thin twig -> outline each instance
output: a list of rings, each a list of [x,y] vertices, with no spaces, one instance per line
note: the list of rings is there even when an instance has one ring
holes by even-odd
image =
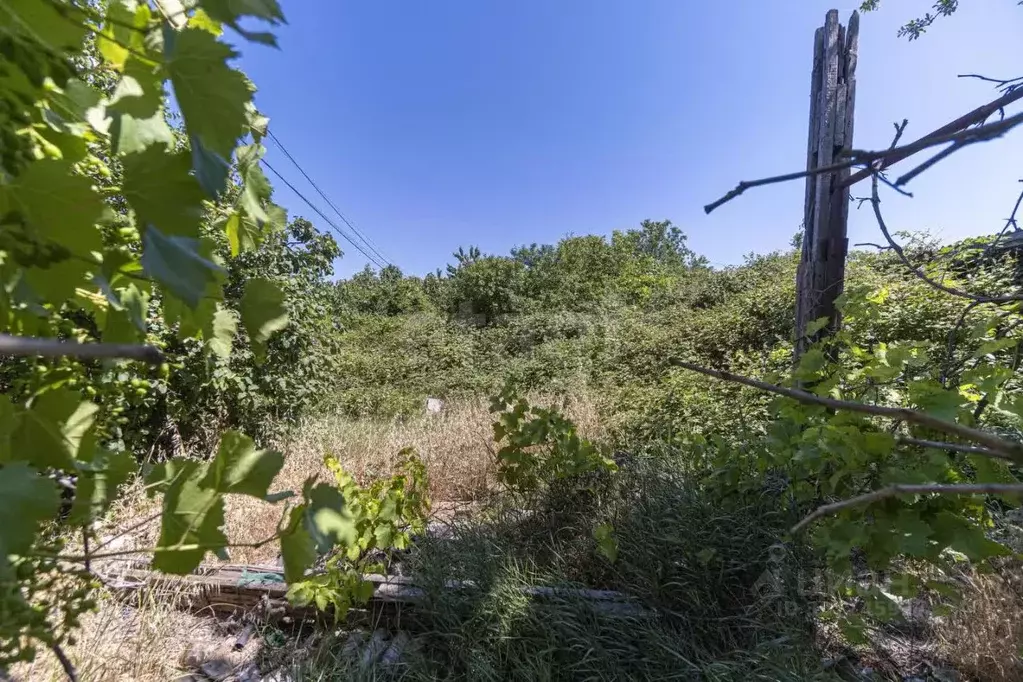
[[[730,372],[702,367],[682,360],[670,359],[669,364],[700,373],[725,381],[741,384],[793,399],[802,403],[819,405],[836,410],[845,410],[911,422],[945,433],[983,444],[992,450],[1010,456],[1015,463],[1023,464],[1023,445],[1003,439],[988,432],[934,417],[928,414],[911,409],[868,404],[823,397],[804,391],[781,386],[734,374]]]
[[[988,82],[994,83],[1000,91],[1009,92],[1017,88],[1023,87],[1023,76],[1009,79],[999,79],[971,73],[969,74],[958,74],[957,78],[973,78]]]
[[[907,494],[926,494],[930,493],[958,495],[963,494],[1023,494],[1023,484],[897,484],[844,500],[821,506],[792,527],[790,533],[794,535],[818,519],[861,504],[868,504],[890,497]]]
[[[977,307],[985,303],[981,301],[971,301],[962,311],[959,317],[949,333],[947,341],[947,353],[946,362],[940,377],[940,382],[944,387],[953,369],[954,359],[955,343],[958,332],[965,322],[970,312]]]
[[[929,448],[954,451],[972,454],[976,454],[1007,461],[1014,462],[1014,458],[999,452],[994,451],[987,448],[959,443],[953,443],[921,439],[899,436],[896,442],[906,445],[912,445]]]
[[[109,545],[121,537],[143,526],[148,524],[162,516],[164,510],[160,510],[139,522],[119,532],[96,547],[95,552]]]
[[[148,554],[204,550],[244,548],[257,549],[281,538],[282,533],[278,532],[267,538],[256,542],[238,543],[202,543],[184,544],[165,547],[156,547],[122,550],[103,553],[94,553],[89,556],[52,554],[46,553],[35,553],[30,556],[55,559],[72,563],[84,563],[89,560],[102,559],[139,554]]]
[[[51,643],[50,648],[60,663],[67,677],[70,682],[78,682],[78,677],[76,669],[59,644],[55,643]]]
[[[849,151],[845,160],[817,168],[749,181],[743,181],[721,198],[704,207],[705,213],[709,213],[751,188],[795,180],[814,175],[834,172],[860,165],[868,166],[840,182],[834,191],[850,186],[876,172],[882,171],[893,164],[924,149],[949,142],[968,140],[970,144],[1000,135],[1023,120],[1022,114],[995,123],[968,128],[985,120],[994,112],[1023,97],[1023,89],[1018,89],[982,106],[917,140],[901,147],[892,147],[883,151]]]
[[[880,209],[880,198],[878,192],[877,174],[875,174],[872,181],[872,192],[871,201],[878,226],[889,245],[903,263],[915,276],[937,289],[949,294],[981,303],[1006,303],[1023,300],[1023,295],[1019,294],[1002,296],[977,295],[960,289],[943,284],[931,278],[909,260],[902,248],[891,236]]]
[[[139,344],[90,343],[86,344],[55,339],[32,337],[23,337],[0,334],[0,355],[5,355],[25,357],[29,356],[50,357],[75,357],[83,359],[129,359],[156,365],[164,363],[164,355],[155,346]]]

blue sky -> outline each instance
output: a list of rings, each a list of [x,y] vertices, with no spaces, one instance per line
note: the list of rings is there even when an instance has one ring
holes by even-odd
[[[840,9],[843,23],[858,2],[803,0],[435,0],[431,2],[384,0],[282,0],[289,24],[279,30],[280,51],[242,43],[240,64],[258,86],[257,104],[271,119],[271,128],[337,206],[402,270],[421,275],[447,263],[456,247],[475,244],[486,252],[504,253],[517,244],[555,241],[568,234],[603,234],[637,225],[643,218],[670,219],[687,233],[692,247],[718,265],[740,263],[744,254],[785,248],[802,220],[802,182],[753,190],[707,217],[701,207],[743,180],[804,167],[812,37],[829,7]],[[1023,32],[1023,11],[1014,0],[970,1],[915,42],[895,37],[898,25],[929,10],[930,1],[887,0],[862,18],[855,137],[857,149],[888,146],[894,121],[909,118],[908,142],[998,95],[985,83],[955,78],[957,73],[976,72],[1002,77],[1021,75],[1018,41]],[[1017,130],[1001,140],[968,149],[913,182],[914,200],[886,194],[885,210],[892,230],[927,230],[945,240],[997,230],[1008,213],[1023,175],[1023,132]],[[330,216],[330,210],[271,143],[267,159]],[[868,207],[851,213],[851,241],[880,240]],[[328,229],[292,192],[275,180],[276,201]],[[366,259],[344,242],[345,256],[336,269],[344,277],[364,267]]]

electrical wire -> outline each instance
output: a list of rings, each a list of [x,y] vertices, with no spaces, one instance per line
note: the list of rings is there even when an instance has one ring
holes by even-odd
[[[356,236],[360,238],[366,247],[373,252],[378,259],[386,263],[391,264],[389,259],[381,253],[380,249],[347,218],[321,189],[272,131],[268,130],[267,135],[281,151],[286,156],[321,197]]]
[[[385,267],[390,263],[387,261],[383,261],[365,250],[362,246],[353,239],[319,208],[316,206],[266,160],[262,158],[261,163],[269,170],[330,226],[335,232],[364,256],[371,262],[379,268]]]

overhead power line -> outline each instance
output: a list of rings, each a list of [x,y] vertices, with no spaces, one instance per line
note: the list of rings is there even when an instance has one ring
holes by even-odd
[[[383,268],[390,263],[385,260],[381,260],[366,250],[356,241],[352,238],[319,208],[315,205],[267,161],[264,159],[260,162],[269,170],[330,226],[334,231],[338,235],[357,250],[371,262],[379,268]]]
[[[300,172],[313,188],[338,216],[363,243],[373,253],[383,262],[390,264],[390,260],[382,254],[380,250],[372,240],[361,232],[338,208],[303,168],[272,131],[268,130],[268,136]]]

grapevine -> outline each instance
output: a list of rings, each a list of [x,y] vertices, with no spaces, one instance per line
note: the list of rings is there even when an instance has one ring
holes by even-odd
[[[271,187],[260,167],[267,121],[253,106],[254,85],[231,63],[237,56],[231,37],[273,45],[272,33],[241,28],[242,19],[276,27],[285,20],[277,1],[168,3],[164,0],[0,0],[0,332],[8,341],[5,350],[21,357],[0,366],[0,499],[0,667],[33,658],[42,646],[52,649],[72,678],[75,673],[60,645],[72,643],[80,616],[95,605],[97,578],[92,571],[96,527],[125,483],[138,476],[140,453],[130,452],[128,426],[166,402],[175,348],[199,349],[211,363],[241,349],[261,361],[271,338],[289,326],[289,314],[278,282],[254,277],[240,284],[238,312],[226,304],[226,259],[244,257],[285,230],[286,214],[271,202]],[[154,569],[187,574],[209,553],[233,546],[222,530],[225,495],[248,495],[279,504],[296,494],[270,491],[284,458],[237,431],[226,431],[212,459],[169,458],[145,474],[149,490],[162,497],[159,543],[150,550]],[[320,486],[300,492],[301,502],[282,509],[281,529],[263,542],[280,542],[290,579],[299,580],[333,541],[310,545],[309,538],[332,538],[320,525],[346,513],[346,499],[335,488]]]

